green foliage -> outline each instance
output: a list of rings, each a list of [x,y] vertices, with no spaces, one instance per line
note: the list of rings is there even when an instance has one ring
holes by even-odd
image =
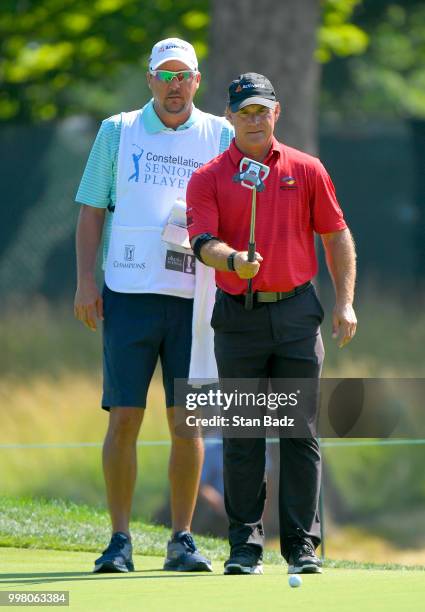
[[[132,65],[144,72],[152,44],[162,38],[177,35],[192,41],[201,60],[206,54],[206,29],[209,21],[207,0],[180,0],[176,3],[169,0],[97,0],[89,4],[83,0],[28,0],[24,2],[2,2],[0,9],[0,74],[0,120],[18,119],[25,121],[47,120],[71,114],[93,111],[92,105],[85,106],[85,97],[74,93],[75,87],[85,88],[89,95],[92,84],[100,84],[106,94],[111,91],[114,84],[112,78],[122,66]]]
[[[371,446],[356,448],[329,448],[325,450],[325,457],[333,474],[339,491],[356,520],[376,528],[380,519],[391,517],[396,527],[384,530],[385,537],[393,537],[396,541],[403,540],[406,546],[411,539],[410,545],[418,544],[419,536],[410,529],[408,525],[401,525],[395,518],[403,513],[421,508],[425,491],[425,483],[418,475],[418,471],[423,464],[425,456],[425,449],[424,445],[387,447]]]
[[[0,121],[14,120],[36,122],[74,114],[88,113],[100,118],[109,110],[118,91],[130,81],[138,91],[152,44],[161,38],[177,35],[192,41],[201,60],[208,54],[207,39],[210,0],[141,0],[97,0],[89,4],[83,0],[27,0],[19,3],[9,0],[0,4]],[[325,65],[322,107],[336,115],[380,115],[425,117],[425,7],[420,0],[401,0],[389,3],[383,0],[322,0],[322,22],[317,33],[316,59]]]
[[[334,60],[324,69],[324,85],[323,108],[339,116],[361,116],[414,117],[425,118],[425,5],[419,0],[402,0],[390,3],[379,0],[363,0],[361,8],[353,18],[355,26],[362,28],[369,38],[369,45],[361,56],[348,58],[345,62]]]
[[[366,50],[369,40],[368,35],[360,28],[356,25],[349,23],[355,8],[362,0],[324,0],[322,14],[322,23],[318,31],[318,46],[316,52],[316,59],[322,63],[329,61],[333,55],[344,57],[361,54]]]
[[[425,117],[425,6],[421,3],[409,10],[400,4],[388,6],[384,14],[384,20],[376,27],[370,50],[361,60],[353,65],[353,80],[364,98],[364,109],[370,113],[381,113],[383,108],[394,114]]]
[[[129,78],[136,89],[140,89],[138,74],[144,72],[152,44],[162,38],[175,35],[188,39],[194,44],[200,61],[207,55],[207,34],[209,22],[210,0],[141,0],[98,0],[88,3],[83,0],[27,0],[19,3],[11,1],[2,2],[0,9],[0,78],[0,121],[15,120],[34,122],[75,114],[88,113],[100,118],[113,106],[111,102]],[[360,28],[348,23],[355,7],[360,0],[324,0],[323,23],[318,33],[317,59],[327,62],[332,55],[345,56],[364,52],[368,38]]]

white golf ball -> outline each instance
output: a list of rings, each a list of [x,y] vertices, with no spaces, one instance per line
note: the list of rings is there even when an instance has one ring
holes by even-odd
[[[295,588],[300,587],[302,584],[302,580],[301,576],[297,575],[290,575],[288,582],[289,582],[290,587]]]

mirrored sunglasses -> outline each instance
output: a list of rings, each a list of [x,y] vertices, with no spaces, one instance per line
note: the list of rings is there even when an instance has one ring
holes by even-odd
[[[164,82],[169,83],[175,78],[180,82],[191,79],[198,73],[195,71],[178,71],[176,72],[164,70],[151,70],[150,73],[158,80]]]

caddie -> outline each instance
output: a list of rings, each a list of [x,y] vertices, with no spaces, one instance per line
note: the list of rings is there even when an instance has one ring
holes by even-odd
[[[196,281],[195,260],[187,238],[185,201],[186,187],[192,174],[229,145],[233,129],[225,119],[202,112],[192,104],[201,80],[196,54],[191,44],[177,38],[170,38],[154,44],[149,61],[147,82],[153,97],[142,109],[118,114],[103,121],[90,154],[76,197],[81,206],[77,230],[77,251],[78,283],[75,298],[75,316],[91,330],[96,330],[99,320],[103,320],[103,390],[102,407],[109,412],[109,423],[103,448],[103,467],[113,535],[105,551],[95,562],[94,572],[125,572],[134,570],[129,524],[137,469],[136,441],[143,419],[148,389],[159,356],[161,361],[164,391],[172,444],[169,467],[171,495],[172,532],[163,569],[181,571],[211,571],[211,563],[197,549],[190,530],[203,460],[203,447],[200,439],[183,439],[176,436],[173,429],[174,379],[188,377],[191,352],[193,301]],[[103,245],[105,283],[101,294],[95,280],[95,262],[103,231],[105,237]]]

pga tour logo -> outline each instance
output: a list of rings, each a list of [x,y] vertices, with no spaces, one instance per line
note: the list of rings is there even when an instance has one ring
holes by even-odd
[[[124,260],[128,262],[133,262],[135,257],[135,245],[125,245],[124,256]]]

